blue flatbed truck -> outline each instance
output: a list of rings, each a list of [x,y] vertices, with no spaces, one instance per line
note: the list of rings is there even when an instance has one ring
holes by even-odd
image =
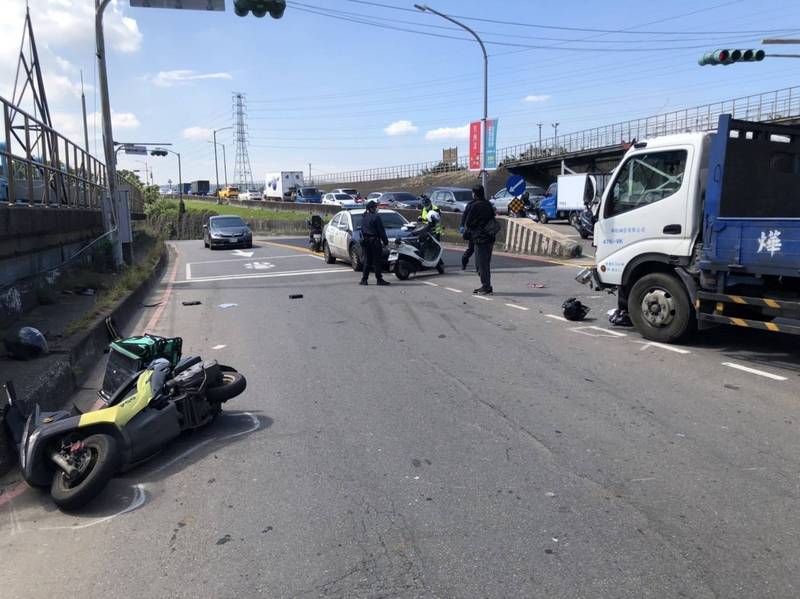
[[[577,280],[618,293],[620,308],[627,310],[635,327],[647,340],[675,342],[694,330],[724,324],[800,335],[800,125],[746,122],[721,114],[716,132],[684,133],[638,142],[628,151],[607,185],[596,217],[594,242],[597,247],[595,267],[582,272]]]

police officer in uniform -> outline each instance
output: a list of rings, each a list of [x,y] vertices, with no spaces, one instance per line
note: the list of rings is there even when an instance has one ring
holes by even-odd
[[[374,269],[377,286],[389,286],[389,282],[384,280],[381,272],[383,247],[388,245],[388,240],[384,226],[377,212],[377,201],[369,200],[366,204],[366,210],[363,215],[361,225],[362,238],[361,243],[364,257],[362,277],[359,285],[368,285],[369,271]]]

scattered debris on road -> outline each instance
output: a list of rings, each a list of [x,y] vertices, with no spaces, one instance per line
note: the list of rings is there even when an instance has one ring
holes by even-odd
[[[222,303],[224,304],[219,304],[219,308],[225,309],[233,307],[237,307],[239,305],[236,303]]]
[[[613,325],[618,326],[622,326],[629,327],[633,326],[630,318],[627,311],[622,309],[616,308],[618,309],[612,309],[607,312],[609,322]]]
[[[570,321],[580,321],[584,319],[591,309],[583,305],[580,301],[573,297],[568,299],[562,304],[563,316]]]
[[[291,294],[290,296],[289,294],[289,299],[301,299],[304,297],[303,294]]]
[[[547,285],[542,283],[532,282],[533,283],[528,283],[527,286],[529,288],[541,289],[547,287]]]
[[[194,301],[183,301],[182,304],[184,306],[188,306],[201,305],[202,302],[197,300],[192,300]]]

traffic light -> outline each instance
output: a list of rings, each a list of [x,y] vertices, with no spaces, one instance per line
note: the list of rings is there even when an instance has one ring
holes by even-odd
[[[712,65],[727,65],[739,62],[751,62],[762,61],[765,57],[765,51],[758,49],[720,49],[709,52],[706,52],[698,61],[699,66]]]
[[[157,156],[162,157],[167,156],[168,153],[167,150],[161,149],[156,149],[151,151],[151,155],[153,156]]]
[[[272,18],[277,19],[282,17],[286,8],[286,0],[235,0],[234,5],[234,11],[237,16],[244,17],[250,12],[256,17],[261,18],[265,16],[268,12]]]

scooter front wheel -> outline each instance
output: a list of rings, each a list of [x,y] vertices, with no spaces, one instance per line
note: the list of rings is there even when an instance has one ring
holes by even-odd
[[[117,469],[119,458],[118,444],[115,438],[106,434],[96,434],[88,437],[82,441],[83,447],[83,455],[78,467],[78,473],[71,477],[59,469],[55,472],[51,486],[51,496],[56,506],[63,510],[74,510],[88,503],[101,493],[115,473]]]
[[[402,260],[398,260],[395,266],[394,273],[396,277],[400,280],[406,280],[410,277],[411,271],[410,267]]]

